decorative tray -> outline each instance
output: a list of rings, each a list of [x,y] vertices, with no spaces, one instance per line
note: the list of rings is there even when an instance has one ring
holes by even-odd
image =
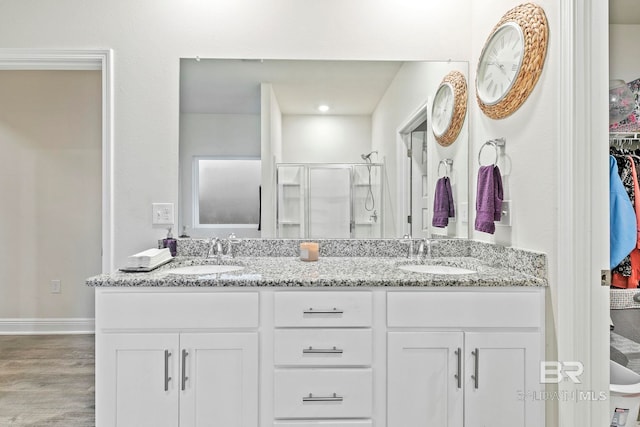
[[[136,272],[141,273],[150,272],[158,268],[163,265],[167,264],[173,260],[173,258],[169,258],[155,265],[146,267],[128,267],[120,268],[118,271],[135,273]]]

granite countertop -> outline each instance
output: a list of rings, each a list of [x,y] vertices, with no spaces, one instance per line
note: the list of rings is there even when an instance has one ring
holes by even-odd
[[[220,264],[245,266],[242,270],[223,273],[192,275],[183,275],[171,274],[172,269],[191,265],[218,264],[217,260],[194,257],[178,257],[171,262],[149,273],[131,273],[119,272],[95,276],[87,279],[86,284],[93,287],[160,287],[183,286],[190,287],[205,286],[278,287],[344,287],[367,286],[401,287],[412,286],[437,287],[474,286],[488,287],[511,286],[547,286],[546,280],[510,269],[491,266],[475,258],[467,257],[440,257],[418,261],[412,261],[405,258],[393,257],[322,257],[316,262],[304,262],[296,257],[241,257],[221,260]],[[469,269],[476,272],[468,274],[428,274],[399,270],[398,265],[415,263],[447,265]]]

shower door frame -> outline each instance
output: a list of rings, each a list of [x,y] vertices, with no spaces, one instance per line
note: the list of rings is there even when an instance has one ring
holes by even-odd
[[[384,230],[383,224],[384,218],[384,204],[382,186],[382,175],[384,172],[384,163],[277,163],[275,169],[275,175],[276,188],[275,201],[276,213],[275,217],[276,227],[276,234],[278,238],[283,238],[281,235],[280,212],[280,183],[278,173],[279,166],[294,167],[299,167],[304,170],[303,183],[304,183],[303,202],[305,214],[299,238],[310,238],[311,227],[310,222],[310,207],[309,209],[311,187],[309,170],[313,168],[330,169],[348,169],[349,173],[349,198],[350,202],[349,227],[349,238],[355,238],[356,227],[355,216],[354,178],[356,166],[366,166],[379,167],[381,175],[379,198],[379,203],[380,207],[377,222],[380,228],[380,237],[376,238],[382,238]]]

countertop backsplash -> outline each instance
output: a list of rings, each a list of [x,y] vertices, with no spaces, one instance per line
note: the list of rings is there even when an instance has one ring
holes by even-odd
[[[239,257],[299,257],[299,246],[301,242],[318,242],[320,249],[320,257],[406,257],[408,250],[408,242],[400,239],[289,239],[245,238],[234,244],[233,253]],[[537,252],[495,245],[488,243],[464,239],[454,239],[438,238],[433,240],[432,257],[470,257],[475,258],[489,265],[512,270],[542,279],[547,280],[547,259],[546,254]],[[177,238],[177,255],[187,257],[198,257],[206,255],[209,245],[209,239],[183,238]],[[415,248],[419,243],[419,239],[414,239]],[[158,240],[158,246],[162,246],[162,240]]]

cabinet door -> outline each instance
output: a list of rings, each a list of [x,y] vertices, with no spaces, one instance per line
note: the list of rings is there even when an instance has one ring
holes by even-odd
[[[100,369],[97,373],[98,383],[102,386],[97,390],[96,425],[102,427],[114,426],[121,427],[176,427],[178,423],[178,334],[103,334],[101,354],[103,358]]]
[[[180,427],[258,427],[258,334],[253,333],[208,333],[180,334],[180,355],[182,362],[180,376],[181,395],[180,400]]]
[[[462,358],[463,334],[459,332],[389,332],[388,340],[388,427],[419,427],[434,426],[463,427],[463,400],[462,377],[459,383],[457,375],[463,375]]]
[[[465,344],[466,371],[465,380],[465,427],[536,427],[544,425],[543,414],[540,401],[531,393],[540,391],[539,371],[540,351],[540,335],[536,333],[465,333]]]

